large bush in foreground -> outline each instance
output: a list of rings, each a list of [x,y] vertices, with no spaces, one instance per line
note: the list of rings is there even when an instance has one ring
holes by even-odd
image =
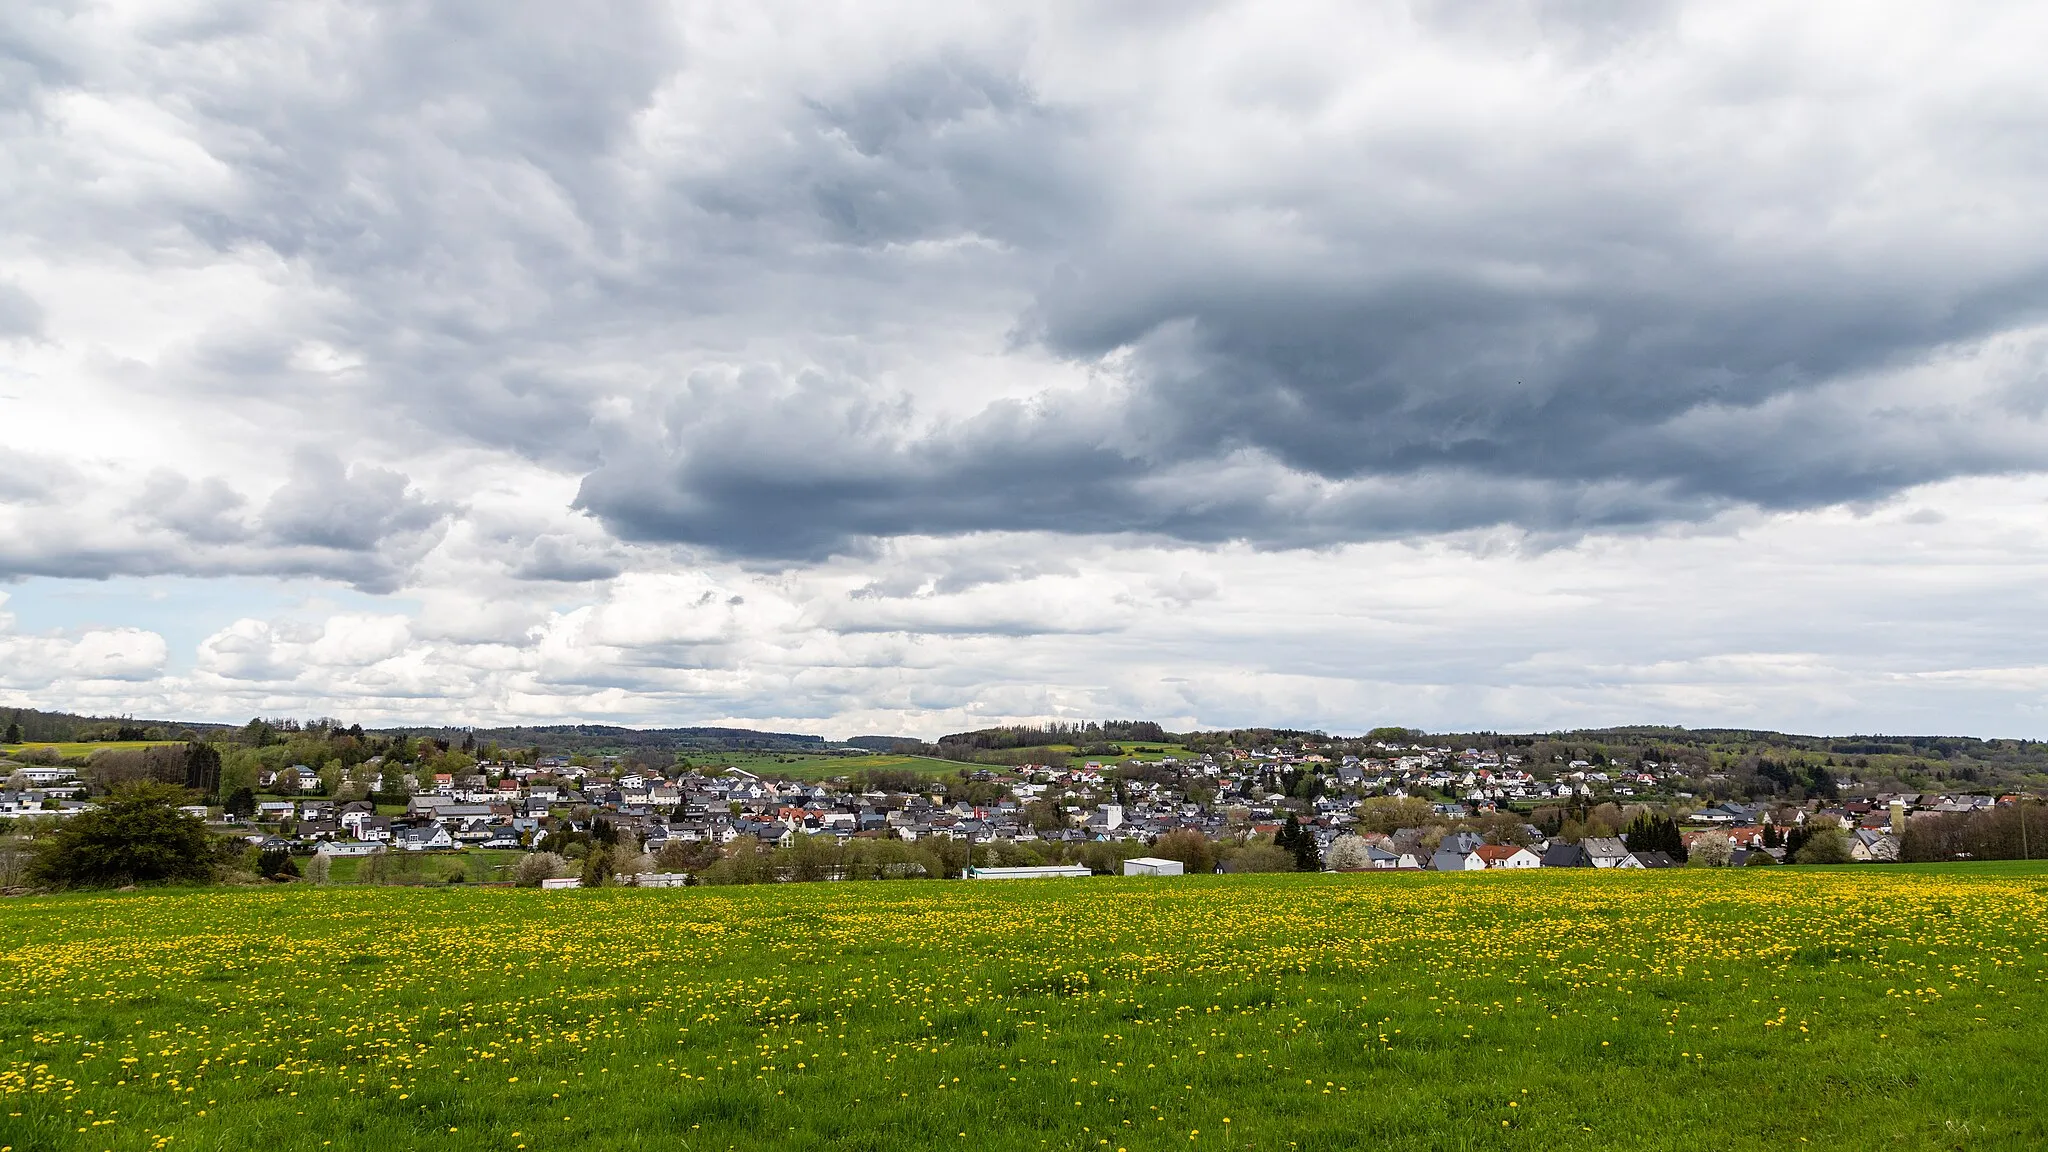
[[[68,819],[59,830],[39,840],[30,874],[36,882],[63,887],[110,887],[132,883],[203,882],[212,877],[214,859],[204,821],[176,810],[187,798],[183,789],[149,780],[120,786],[101,806]]]

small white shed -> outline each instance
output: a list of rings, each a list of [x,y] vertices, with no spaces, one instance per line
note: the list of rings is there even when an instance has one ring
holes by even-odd
[[[1184,863],[1178,860],[1150,857],[1140,857],[1124,860],[1123,871],[1124,876],[1179,876],[1184,874]]]

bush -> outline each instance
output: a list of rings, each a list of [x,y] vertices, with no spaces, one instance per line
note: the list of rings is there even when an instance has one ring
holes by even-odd
[[[60,829],[38,842],[32,872],[38,882],[67,887],[96,887],[173,882],[202,883],[213,877],[214,851],[203,821],[176,810],[187,798],[183,789],[146,780],[123,785],[99,807],[68,818]]]
[[[280,881],[298,877],[300,871],[290,852],[284,849],[272,849],[261,852],[258,858],[258,871],[264,878],[275,881]]]
[[[1841,864],[1852,862],[1848,834],[1838,827],[1821,827],[1815,829],[1798,850],[1791,862],[1798,864]]]
[[[1253,843],[1243,847],[1231,855],[1226,863],[1227,869],[1234,873],[1252,873],[1291,872],[1296,870],[1296,859],[1293,853],[1266,843]]]
[[[534,852],[523,856],[514,867],[514,880],[516,885],[522,887],[539,887],[543,880],[566,876],[570,870],[569,861],[561,855],[551,852]]]

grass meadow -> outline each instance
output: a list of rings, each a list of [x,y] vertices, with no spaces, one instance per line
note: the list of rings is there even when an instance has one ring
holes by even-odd
[[[283,888],[21,898],[0,905],[0,1146],[13,1150],[454,1149],[1201,1149],[2022,1149],[2047,1147],[2048,869],[1986,869],[1771,869],[823,884],[669,890]]]
[[[177,741],[97,741],[93,742],[28,742],[16,744],[0,744],[0,756],[11,756],[18,753],[50,748],[55,749],[59,756],[66,758],[85,757],[102,750],[135,750],[177,743]]]
[[[953,776],[962,769],[976,766],[936,758],[894,754],[851,755],[833,754],[807,755],[802,753],[748,751],[693,756],[693,761],[709,772],[733,766],[760,775],[808,781],[823,781],[867,770],[883,769],[914,772],[928,776]]]

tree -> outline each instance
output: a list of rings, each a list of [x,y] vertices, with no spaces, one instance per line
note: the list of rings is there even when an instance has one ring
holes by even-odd
[[[1716,831],[1709,831],[1696,837],[1690,849],[1689,863],[1695,866],[1720,867],[1728,865],[1733,856],[1733,843],[1726,834]]]
[[[514,869],[515,884],[520,887],[539,888],[543,880],[556,878],[567,874],[569,870],[569,861],[554,852],[534,852],[521,857]]]
[[[587,888],[608,886],[614,884],[613,851],[611,847],[594,842],[591,851],[585,856],[581,872],[581,886]]]
[[[1213,844],[1201,833],[1188,829],[1180,829],[1161,835],[1152,847],[1153,854],[1162,858],[1180,861],[1188,874],[1205,874],[1215,871],[1215,854]]]
[[[656,867],[663,872],[696,873],[719,859],[720,855],[715,845],[705,841],[687,842],[675,838],[665,843],[656,857]]]
[[[1293,854],[1274,845],[1255,841],[1240,848],[1230,855],[1227,861],[1227,869],[1234,873],[1269,872],[1286,872],[1294,870],[1296,862]]]
[[[1305,829],[1299,829],[1293,845],[1296,872],[1320,872],[1324,869],[1319,847],[1313,834]]]
[[[184,750],[184,786],[204,796],[218,795],[221,781],[222,759],[218,751],[208,744],[194,741],[187,744]]]
[[[69,818],[58,831],[38,842],[33,872],[39,882],[68,887],[109,887],[132,883],[205,882],[213,875],[213,853],[203,820],[177,811],[187,798],[183,789],[151,781],[139,781],[122,785],[101,806]]]
[[[1273,846],[1290,854],[1295,862],[1295,871],[1321,871],[1321,862],[1312,835],[1303,828],[1297,815],[1290,813],[1285,824],[1274,836]],[[1314,862],[1312,868],[1307,862],[1312,858]]]
[[[300,876],[300,871],[288,849],[270,849],[262,852],[258,858],[258,872],[265,878],[276,882]]]
[[[1688,859],[1688,851],[1675,821],[1669,818],[1644,812],[1637,815],[1629,825],[1624,838],[1631,851],[1661,851],[1682,862]]]
[[[1802,845],[1792,856],[1791,862],[1798,864],[1843,864],[1853,861],[1851,853],[1848,834],[1838,826],[1823,825],[1812,829]]]
[[[18,720],[10,720],[5,732],[4,739],[0,739],[0,743],[4,743],[8,745],[19,745],[22,741],[22,734]]]
[[[1348,834],[1338,837],[1332,844],[1328,859],[1329,868],[1336,871],[1357,871],[1371,868],[1370,843],[1362,837]]]
[[[254,814],[257,809],[257,803],[252,790],[246,786],[237,789],[226,798],[223,807],[226,815],[239,819],[244,819]]]
[[[329,881],[331,873],[331,858],[324,854],[316,854],[309,859],[305,871],[305,875],[308,880],[316,885],[326,885]]]

